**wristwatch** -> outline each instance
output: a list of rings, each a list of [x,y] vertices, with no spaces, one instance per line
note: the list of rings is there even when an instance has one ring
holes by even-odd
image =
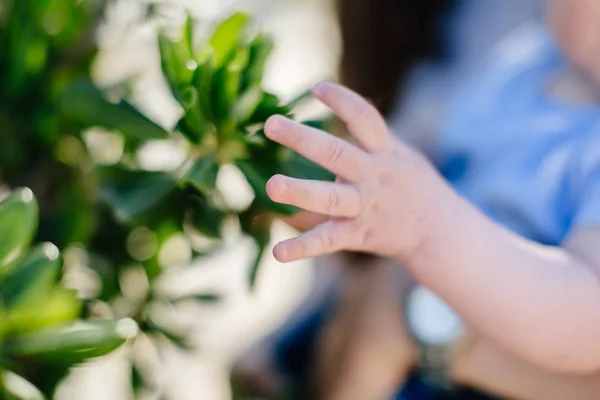
[[[423,286],[417,285],[407,292],[404,304],[406,322],[409,332],[419,349],[421,358],[419,368],[422,378],[430,385],[441,390],[451,390],[453,386],[448,374],[450,363],[450,351],[452,346],[464,330],[464,325],[459,316],[450,309],[435,293]]]

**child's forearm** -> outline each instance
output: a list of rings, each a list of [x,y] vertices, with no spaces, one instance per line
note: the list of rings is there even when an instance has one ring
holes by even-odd
[[[464,200],[454,197],[448,218],[435,229],[417,250],[402,262],[417,279],[434,290],[476,330],[526,360],[542,367],[573,372],[594,370],[600,366],[600,281],[593,268],[561,249],[545,247],[524,239],[502,228],[480,213]]]
[[[566,399],[589,400],[596,400],[600,391],[600,374],[581,376],[553,373],[526,363],[476,334],[469,332],[459,342],[453,354],[450,370],[450,374],[454,382],[481,390],[494,395],[517,400],[562,400]]]
[[[408,146],[392,138],[384,120],[374,107],[354,92],[330,82],[324,82],[314,86],[313,93],[344,122],[357,142],[358,146],[280,116],[272,117],[264,127],[268,138],[288,147],[338,176],[336,183],[294,179],[275,175],[265,186],[271,200],[332,217],[328,221],[296,238],[278,244],[274,249],[276,260],[288,262],[343,250],[366,251],[385,256],[395,255],[417,279],[437,292],[478,331],[531,362],[549,368],[577,371],[588,371],[600,367],[600,279],[589,265],[563,250],[543,247],[512,234],[493,223],[451,190],[427,160]],[[600,267],[600,252],[595,247],[597,263]],[[600,243],[600,234],[595,234],[594,240]]]

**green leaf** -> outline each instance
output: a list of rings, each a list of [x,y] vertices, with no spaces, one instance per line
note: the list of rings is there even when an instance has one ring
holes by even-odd
[[[149,213],[162,207],[177,195],[179,186],[176,179],[168,173],[161,171],[141,171],[129,170],[118,167],[107,167],[96,170],[98,177],[102,199],[111,205],[118,220],[129,223],[141,220]]]
[[[210,40],[210,45],[213,50],[213,54],[212,63],[214,68],[218,69],[222,67],[226,61],[230,58],[242,36],[244,28],[246,27],[249,21],[249,16],[244,13],[236,13],[221,23],[216,29]]]
[[[249,48],[243,47],[236,52],[234,59],[216,74],[214,92],[217,109],[216,117],[219,124],[222,120],[233,118],[233,107],[238,97],[241,88],[243,75],[243,70],[247,64],[249,57]]]
[[[0,276],[11,269],[23,256],[35,234],[37,228],[38,212],[38,205],[33,193],[29,188],[23,188],[12,192],[5,200],[0,203]]]
[[[61,263],[59,251],[55,246],[49,243],[45,243],[38,246],[30,252],[18,268],[3,281],[0,285],[0,293],[7,309],[18,303],[27,303],[33,301],[37,298],[44,299],[49,295],[57,282],[61,268]]]
[[[250,43],[250,59],[244,75],[244,81],[243,90],[253,86],[261,86],[267,60],[273,49],[274,45],[272,39],[264,35],[259,35]]]
[[[250,185],[253,189],[257,200],[267,208],[274,212],[285,215],[292,215],[297,212],[297,208],[292,206],[273,202],[268,196],[266,190],[266,184],[273,174],[269,173],[265,168],[255,163],[245,160],[236,160],[236,165],[244,175]]]
[[[66,117],[87,127],[99,126],[111,130],[116,130],[133,139],[151,140],[168,138],[169,134],[160,126],[145,116],[129,103],[123,100],[118,103],[111,103],[106,99],[101,91],[89,82],[77,82],[68,87],[61,95],[59,101],[59,108]]]
[[[199,195],[193,195],[189,197],[188,201],[190,209],[188,220],[192,227],[202,234],[210,238],[217,239],[221,239],[221,230],[226,214],[222,211],[212,205],[205,196]]]
[[[140,390],[150,385],[147,381],[142,372],[136,365],[135,363],[131,363],[131,382],[135,395],[138,396]]]
[[[304,102],[309,100],[313,98],[311,90],[307,90],[303,92],[302,92],[287,104],[284,106],[287,108],[291,110],[292,110]]]
[[[182,184],[192,186],[204,195],[208,195],[214,192],[216,185],[217,176],[219,169],[219,165],[214,154],[210,154],[198,160],[197,160],[186,174],[182,180]]]
[[[253,238],[257,246],[257,253],[250,266],[248,278],[249,285],[251,290],[255,288],[261,263],[270,241],[271,237],[271,220],[268,214],[265,213],[259,202],[255,200],[249,209],[240,215],[240,224],[243,232]]]
[[[261,263],[264,256],[266,252],[269,241],[268,240],[264,241],[260,237],[254,236],[253,237],[258,247],[257,255],[255,257],[250,267],[249,277],[248,277],[251,290],[255,288]]]
[[[242,85],[243,77],[243,72],[248,64],[250,55],[250,51],[248,47],[240,47],[232,61],[228,63],[226,68],[227,72],[226,77],[226,91],[228,100],[228,104],[233,104],[238,96]]]
[[[213,110],[212,97],[211,99],[213,88],[213,79],[214,71],[212,65],[212,50],[210,49],[201,53],[197,58],[198,66],[194,78],[194,84],[198,94],[198,102],[201,112],[207,120],[213,119],[215,113]]]
[[[47,329],[24,336],[12,342],[8,350],[10,355],[24,357],[35,357],[49,363],[73,365],[89,359],[106,355],[119,347],[128,340],[136,336],[138,329],[137,325],[132,319],[123,319],[118,321],[106,320],[88,321],[74,325]]]
[[[321,130],[327,130],[328,126],[331,121],[330,119],[322,119],[318,120],[307,120],[300,122],[303,124],[310,127]]]
[[[261,101],[257,107],[252,115],[247,122],[248,125],[263,123],[269,118],[274,115],[278,115],[291,116],[292,110],[285,106],[280,105],[278,97],[270,93],[265,92]]]
[[[36,331],[46,327],[54,326],[66,323],[74,320],[79,314],[81,310],[82,304],[74,291],[57,286],[52,291],[49,295],[43,298],[36,296],[25,302],[20,302],[9,310],[7,318],[11,332],[19,333],[26,333]]]
[[[335,181],[336,176],[315,163],[294,152],[290,152],[292,153],[289,160],[282,165],[281,173],[288,176],[300,179],[305,179],[325,181]]]
[[[246,121],[253,115],[263,99],[263,91],[258,85],[250,88],[238,98],[233,108],[233,118],[238,124],[243,126],[247,125]]]
[[[167,37],[163,35],[159,35],[159,48],[161,60],[161,67],[173,94],[176,99],[181,101],[183,92],[192,82],[197,65],[194,59],[191,45],[186,37],[187,35],[185,32],[182,39],[176,40]]]
[[[272,141],[265,136],[264,128],[258,130],[255,132],[248,133],[244,138],[244,142],[253,150],[260,149],[262,154],[267,149],[275,151],[278,145],[278,144]],[[269,158],[274,158],[272,153]]]
[[[184,109],[184,115],[180,124],[178,124],[178,128],[193,144],[199,144],[202,140],[204,138],[207,127],[207,122],[202,114],[199,102],[199,95],[196,88],[192,87],[188,87],[183,93],[183,100],[182,105]]]
[[[188,51],[192,54],[194,53],[194,21],[192,16],[188,15],[185,22],[182,37],[183,42],[187,47]],[[193,55],[192,58],[193,60]]]

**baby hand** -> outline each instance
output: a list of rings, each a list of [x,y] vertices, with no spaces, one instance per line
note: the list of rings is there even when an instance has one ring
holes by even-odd
[[[331,108],[340,119],[346,123],[349,131],[358,142],[356,146],[319,130],[299,124],[281,116],[274,116],[268,120],[265,128],[266,134],[270,139],[290,148],[335,174],[338,178],[336,182],[328,182],[301,180],[279,175],[272,177],[267,184],[268,195],[274,201],[299,207],[308,211],[328,216],[328,220],[298,237],[278,244],[274,250],[275,257],[282,263],[344,250],[361,251],[404,259],[412,254],[428,237],[437,225],[448,219],[452,191],[426,159],[391,135],[384,119],[371,104],[350,90],[331,82],[321,82],[313,88],[314,96]]]

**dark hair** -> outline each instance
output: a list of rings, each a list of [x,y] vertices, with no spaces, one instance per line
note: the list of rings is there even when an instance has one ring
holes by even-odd
[[[374,103],[383,115],[390,112],[397,97],[401,91],[407,74],[417,61],[430,57],[440,57],[442,49],[439,32],[441,18],[454,2],[450,0],[337,0],[338,15],[342,40],[342,56],[340,68],[340,79],[343,84],[356,91]]]

